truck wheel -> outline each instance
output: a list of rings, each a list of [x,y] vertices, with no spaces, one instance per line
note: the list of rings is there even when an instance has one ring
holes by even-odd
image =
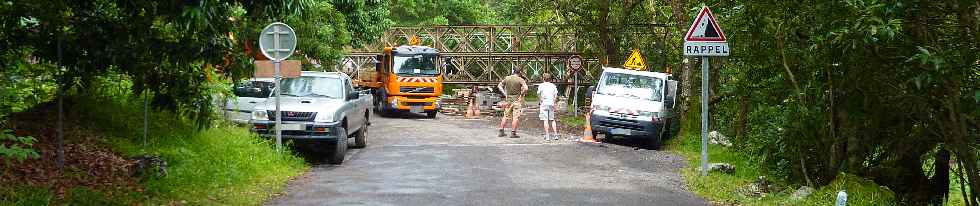
[[[427,111],[425,112],[428,118],[434,119],[436,117],[437,113],[438,112],[434,110],[432,111]]]
[[[330,152],[327,157],[327,163],[332,164],[338,165],[343,163],[345,157],[348,144],[347,140],[348,136],[345,128],[338,128],[338,138],[334,146],[333,151]]]
[[[381,108],[385,105],[382,105],[380,98],[381,97],[376,96],[373,103],[374,103],[374,107],[373,109],[375,113],[379,113],[380,114],[383,108]]]
[[[368,130],[369,126],[365,125],[355,134],[354,139],[354,143],[353,148],[362,148],[366,147],[366,139],[369,133],[368,134]]]
[[[378,93],[379,93],[379,97],[376,102],[376,109],[378,110],[375,112],[384,117],[386,117],[390,116],[391,112],[388,108],[387,98],[387,94],[385,90],[381,89]]]

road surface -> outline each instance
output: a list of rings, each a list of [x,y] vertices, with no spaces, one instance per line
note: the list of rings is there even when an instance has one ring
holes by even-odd
[[[394,118],[372,116],[367,148],[350,150],[344,165],[315,164],[309,172],[290,182],[285,192],[265,204],[270,205],[704,205],[709,204],[686,190],[678,170],[685,165],[685,160],[678,156],[664,152],[611,144],[599,145],[562,140],[548,142],[541,139],[539,131],[523,131],[517,139],[497,137],[494,124],[487,120],[466,120],[440,115],[436,120],[410,115]]]

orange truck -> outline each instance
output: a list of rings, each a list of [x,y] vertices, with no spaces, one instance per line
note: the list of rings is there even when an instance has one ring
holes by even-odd
[[[374,96],[374,112],[384,115],[407,111],[415,113],[424,113],[430,118],[434,118],[440,108],[439,98],[442,94],[443,86],[442,64],[440,53],[432,47],[411,45],[412,46],[385,47],[383,53],[376,56],[375,71],[370,71],[371,74],[359,74],[358,87],[369,88]]]

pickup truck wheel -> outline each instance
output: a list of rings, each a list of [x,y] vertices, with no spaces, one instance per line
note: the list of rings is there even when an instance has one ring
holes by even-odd
[[[345,157],[348,144],[347,141],[348,136],[345,128],[338,128],[338,138],[336,142],[333,146],[334,146],[333,151],[330,152],[326,158],[329,164],[334,164],[338,165],[343,163]]]
[[[354,139],[354,143],[353,147],[356,148],[362,148],[366,147],[366,139],[369,133],[368,130],[369,126],[365,125],[355,134]]]

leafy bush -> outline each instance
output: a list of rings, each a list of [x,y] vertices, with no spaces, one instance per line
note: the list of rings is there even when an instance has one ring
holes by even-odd
[[[10,159],[14,159],[21,162],[29,158],[38,158],[39,154],[31,147],[36,141],[36,139],[30,136],[19,137],[13,134],[13,130],[4,130],[0,135],[0,158],[4,159],[6,164],[11,164]]]
[[[4,121],[5,117],[11,113],[23,111],[40,103],[51,99],[56,89],[53,75],[54,71],[54,67],[48,64],[41,62],[28,62],[26,58],[31,50],[4,50],[0,55],[0,99],[4,100],[0,102],[0,126]]]
[[[103,139],[118,151],[128,156],[147,154],[159,156],[167,162],[167,176],[159,178],[149,178],[144,183],[149,204],[165,204],[171,201],[185,201],[191,204],[209,205],[213,204],[244,205],[257,204],[268,198],[267,194],[280,190],[289,178],[301,174],[307,167],[306,163],[300,158],[287,151],[283,153],[276,152],[271,141],[259,137],[245,128],[230,125],[216,117],[211,127],[199,128],[194,119],[174,112],[154,110],[150,112],[148,138],[144,147],[142,143],[143,99],[127,90],[133,84],[126,75],[113,75],[98,78],[89,94],[72,97],[77,104],[73,110],[90,123],[89,128],[99,130],[107,136]],[[208,85],[215,90],[230,89],[217,85]]]

